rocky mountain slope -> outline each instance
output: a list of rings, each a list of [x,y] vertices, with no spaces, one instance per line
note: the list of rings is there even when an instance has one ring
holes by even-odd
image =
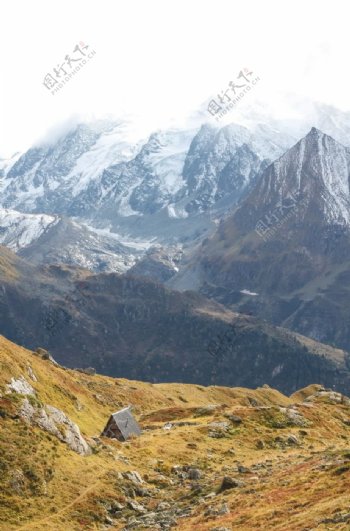
[[[349,310],[348,299],[350,260],[350,194],[349,190],[350,150],[313,127],[308,135],[265,170],[254,188],[233,214],[221,224],[213,237],[208,239],[195,251],[189,264],[172,285],[178,288],[194,287],[235,309],[252,312],[275,323],[298,331],[317,340],[347,349],[350,345],[350,338],[347,323]]]
[[[86,270],[63,266],[35,267],[2,247],[0,257],[0,332],[20,344],[34,349],[39,345],[50,350],[59,362],[74,368],[92,366],[104,374],[158,382],[175,381],[188,383],[255,386],[268,383],[288,393],[316,381],[345,392],[350,389],[349,355],[345,351],[334,349],[247,315],[238,314],[193,292],[178,293],[146,279],[108,274],[93,275]]]
[[[0,336],[0,467],[0,527],[1,531],[38,530],[58,531],[93,530],[170,529],[208,531],[233,529],[242,530],[268,529],[298,531],[306,529],[348,529],[350,519],[348,496],[350,484],[350,399],[314,384],[288,397],[266,386],[254,390],[250,389],[178,384],[154,384],[90,375],[56,366],[43,351],[33,352],[23,349]],[[111,413],[130,404],[142,428],[141,436],[123,443],[100,436]]]
[[[324,105],[296,100],[288,95],[288,102],[293,101],[295,108],[305,110],[293,119],[276,119],[267,105],[251,109],[245,105],[235,115],[236,123],[219,126],[198,124],[184,129],[171,129],[150,133],[146,131],[140,132],[128,122],[102,120],[91,123],[83,123],[63,129],[22,154],[18,153],[9,159],[0,159],[0,204],[3,208],[19,211],[17,215],[34,214],[74,218],[75,223],[87,225],[96,244],[94,248],[84,245],[84,228],[80,237],[82,248],[81,256],[66,248],[66,239],[57,240],[57,233],[47,232],[45,242],[56,248],[55,259],[100,271],[100,263],[105,270],[120,271],[133,265],[143,252],[155,244],[161,244],[165,254],[170,246],[182,244],[185,254],[193,244],[205,238],[214,227],[213,221],[223,217],[251,190],[258,176],[265,167],[292,146],[313,123],[347,145],[350,119],[348,114]],[[5,222],[2,226],[2,242],[10,241],[14,249],[23,247],[23,235],[14,233]],[[26,218],[25,234],[29,233],[38,254],[42,257],[47,253],[33,239],[38,230],[36,218]],[[123,246],[125,242],[129,243],[131,256],[125,261],[125,252],[118,253],[118,245]],[[107,258],[106,248],[112,247],[111,259]],[[105,255],[100,260],[95,254]],[[28,221],[32,221],[33,227],[28,226]],[[49,261],[54,257],[49,252]]]
[[[126,241],[108,231],[94,230],[84,224],[74,221],[67,217],[51,216],[44,214],[28,214],[6,209],[0,209],[0,243],[35,264],[53,264],[62,263],[84,267],[97,272],[102,271],[111,271],[123,273],[135,264],[144,255],[145,251],[151,244]]]
[[[269,129],[257,137],[244,127],[232,125],[220,128],[207,125],[198,129],[157,131],[144,140],[129,131],[127,123],[97,122],[90,124],[80,124],[49,143],[36,146],[20,156],[0,163],[2,173],[0,203],[9,217],[11,211],[18,211],[17,217],[27,214],[35,214],[73,218],[76,223],[87,225],[96,240],[96,249],[105,254],[105,243],[102,236],[122,245],[125,240],[129,242],[132,259],[127,262],[130,267],[139,257],[138,248],[148,249],[155,241],[166,247],[180,243],[185,247],[206,234],[213,226],[212,218],[222,214],[232,207],[252,184],[259,171],[266,166],[267,162],[282,153],[291,142],[287,137],[277,140]],[[57,232],[51,242],[49,230],[46,234],[46,242],[56,249],[56,259],[66,263],[68,254],[77,266],[82,265],[78,258],[67,252],[65,238],[57,242]],[[83,245],[82,254],[86,267],[99,271],[97,258]],[[2,226],[3,242],[13,241],[17,248],[22,247],[20,238],[16,239],[7,223]],[[36,217],[26,217],[26,223],[31,219],[33,226],[30,235],[40,255],[44,255],[46,249],[40,250],[41,241],[34,241]],[[115,252],[115,259],[107,262],[106,269],[113,271],[114,262],[123,262],[124,253]]]
[[[146,140],[133,143],[121,140],[127,135],[123,124],[98,124],[81,124],[53,144],[34,147],[20,157],[5,173],[2,203],[6,207],[30,213],[53,213],[83,217],[92,221],[96,219],[114,223],[119,217],[146,216],[165,210],[169,218],[184,218],[193,213],[203,212],[225,195],[234,195],[238,198],[260,168],[264,159],[272,159],[281,154],[288,144],[288,140],[280,139],[280,145],[268,139],[268,131],[263,135],[255,136],[244,127],[232,125],[221,128],[207,125],[198,130],[177,130],[161,131],[154,133]]]

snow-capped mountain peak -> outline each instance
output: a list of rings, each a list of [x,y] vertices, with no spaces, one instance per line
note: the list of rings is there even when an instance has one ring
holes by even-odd
[[[295,220],[304,221],[310,216],[320,222],[330,224],[350,224],[350,190],[349,186],[350,164],[350,150],[314,126],[307,135],[267,168],[257,186],[247,199],[247,204],[253,205],[257,216],[271,212],[279,208],[289,198],[293,198],[298,206],[295,210]],[[244,209],[243,205],[240,210]]]
[[[344,136],[350,128],[350,115],[339,112],[334,114],[334,120],[327,119],[327,108],[313,106],[318,117],[308,134],[304,122],[298,124],[305,136],[298,141],[295,132],[299,127],[289,127],[290,122],[283,127],[275,120],[262,120],[249,127],[240,122],[222,126],[205,124],[196,129],[171,129],[139,133],[122,121],[80,124],[45,143],[33,147],[10,161],[0,161],[1,189],[1,207],[29,214],[68,217],[95,230],[108,231],[122,240],[144,242],[146,246],[151,242],[167,246],[178,243],[188,245],[205,235],[220,217],[228,215],[242,198],[246,197],[244,205],[253,207],[250,222],[256,223],[261,216],[281,207],[286,197],[303,198],[295,215],[295,220],[304,221],[310,213],[323,223],[349,224],[349,150],[331,137],[324,134],[319,124],[324,122],[327,132],[333,130]],[[3,236],[8,231],[11,242],[14,224],[2,223]],[[34,234],[46,219],[33,218]],[[18,234],[19,248],[23,248],[23,241]],[[89,243],[95,239],[95,235],[88,236]],[[79,235],[84,233],[79,226]]]

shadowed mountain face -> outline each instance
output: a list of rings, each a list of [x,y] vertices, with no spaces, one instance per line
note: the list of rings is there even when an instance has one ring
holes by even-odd
[[[350,277],[350,195],[349,191],[350,151],[314,127],[308,135],[264,171],[254,188],[231,217],[222,222],[213,238],[205,241],[185,270],[178,275],[173,285],[183,289],[189,281],[205,294],[242,311],[251,311],[255,314],[321,341],[339,346],[346,349],[350,347],[350,334],[347,324],[350,307],[349,301]]]
[[[92,366],[104,374],[164,382],[174,381],[204,384],[208,383],[254,387],[266,383],[288,392],[315,381],[346,391],[350,390],[350,376],[347,353],[317,343],[283,329],[276,328],[251,316],[239,315],[192,292],[173,292],[151,281],[113,274],[92,275],[86,271],[62,266],[51,266],[35,268],[2,248],[0,264],[0,333],[20,344],[34,349],[39,346],[46,348],[64,365],[84,367]]]

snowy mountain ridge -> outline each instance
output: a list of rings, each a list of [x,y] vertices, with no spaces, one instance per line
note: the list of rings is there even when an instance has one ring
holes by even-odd
[[[122,249],[122,257],[117,269],[124,268],[125,254],[129,257],[125,263],[133,265],[143,252],[155,245],[166,247],[179,244],[187,248],[205,238],[220,218],[231,213],[239,201],[256,188],[261,199],[273,187],[283,197],[287,185],[283,183],[289,162],[283,156],[292,146],[297,146],[290,156],[298,157],[297,178],[302,181],[307,157],[313,157],[312,151],[323,151],[313,171],[322,176],[322,206],[326,223],[336,219],[339,223],[349,223],[349,188],[347,178],[347,148],[335,146],[334,141],[329,137],[312,141],[306,153],[305,139],[299,140],[298,133],[314,125],[323,124],[325,133],[345,140],[350,139],[350,114],[315,103],[310,108],[307,118],[282,123],[274,118],[269,118],[264,108],[248,109],[245,118],[221,127],[205,124],[197,128],[159,130],[145,137],[131,129],[128,123],[110,120],[79,124],[53,140],[33,147],[23,154],[17,154],[9,160],[0,161],[1,188],[0,205],[8,214],[8,221],[1,217],[1,241],[16,249],[32,246],[35,240],[42,239],[46,230],[52,235],[50,218],[70,220],[75,243],[84,247],[83,257],[75,250],[61,256],[66,259],[97,268],[114,267],[115,260],[88,259],[92,245],[102,245],[102,251],[112,248],[112,254]],[[272,162],[273,171],[268,180],[258,181]],[[58,229],[54,241],[68,245],[63,233],[57,239]],[[299,193],[301,186],[299,182],[288,192]],[[305,183],[305,192],[312,185]],[[332,149],[331,160],[327,155]]]
[[[318,129],[313,127],[307,135],[272,164],[264,173],[248,201],[256,213],[271,212],[282,205],[283,201],[290,197],[298,198],[301,204],[294,214],[301,223],[313,212],[313,218],[318,218],[319,223],[346,225],[350,225],[350,189],[349,185],[350,171],[350,149],[344,146]],[[244,217],[244,204],[241,208]]]

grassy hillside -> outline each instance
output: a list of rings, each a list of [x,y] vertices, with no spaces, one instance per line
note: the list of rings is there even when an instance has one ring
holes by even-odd
[[[153,384],[89,375],[59,367],[39,355],[19,347],[0,337],[0,529],[4,531],[19,530],[179,529],[184,530],[236,529],[243,530],[261,529],[292,530],[313,529],[348,529],[350,524],[348,493],[350,482],[350,401],[338,394],[315,385],[287,397],[267,387],[251,390],[176,384]],[[62,423],[60,437],[24,418],[23,403],[29,403],[37,413],[52,406],[60,410],[79,426],[82,435],[90,448],[86,455],[79,454],[62,441],[66,427]],[[128,404],[133,404],[135,415],[144,429],[142,436],[123,443],[99,437],[110,413]],[[219,492],[225,477],[224,490]]]

